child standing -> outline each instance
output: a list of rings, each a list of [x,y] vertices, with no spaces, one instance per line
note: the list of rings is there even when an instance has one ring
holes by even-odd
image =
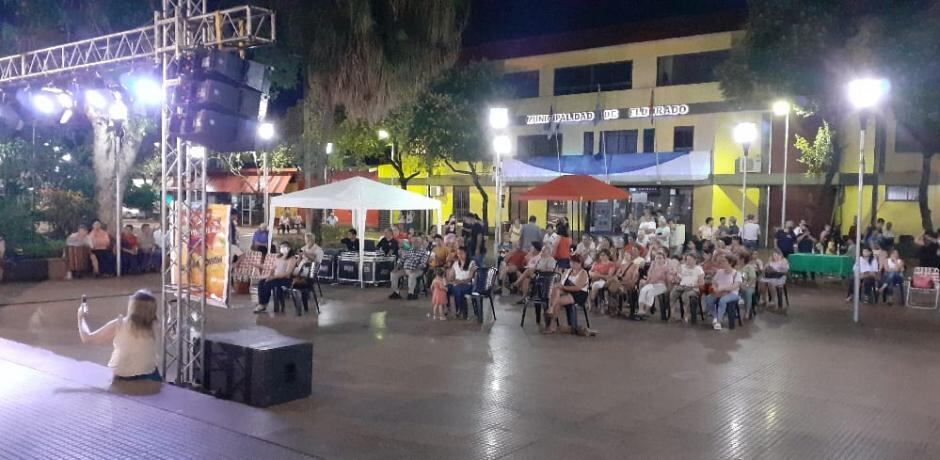
[[[444,310],[447,303],[447,289],[445,277],[445,272],[443,268],[435,268],[435,277],[431,285],[432,315],[432,319],[441,320],[445,320]]]

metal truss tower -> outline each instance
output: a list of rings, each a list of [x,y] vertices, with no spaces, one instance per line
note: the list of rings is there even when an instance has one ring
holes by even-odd
[[[0,58],[0,88],[68,75],[80,75],[84,72],[125,66],[132,62],[149,60],[162,66],[164,96],[179,83],[181,64],[198,48],[244,49],[273,43],[275,36],[275,14],[270,10],[252,6],[242,6],[207,12],[206,0],[162,0],[162,11],[154,13],[154,25]],[[205,269],[202,263],[206,248],[206,154],[204,148],[172,137],[169,133],[169,120],[178,108],[169,106],[165,96],[161,111],[162,197],[161,204],[161,226],[169,240],[165,246],[162,270],[162,370],[164,377],[178,384],[194,384],[201,376],[204,355],[201,341],[205,327],[206,293],[202,287],[190,285],[187,281],[195,274],[197,279],[205,280]],[[171,197],[173,202],[168,207],[167,199]]]

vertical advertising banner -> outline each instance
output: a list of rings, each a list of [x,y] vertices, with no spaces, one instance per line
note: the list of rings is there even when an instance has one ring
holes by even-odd
[[[189,228],[189,234],[182,240],[183,254],[182,267],[187,267],[192,256],[191,270],[182,280],[182,285],[201,286],[205,291],[208,305],[227,307],[231,255],[228,236],[231,208],[229,204],[209,204],[206,209],[206,215],[203,217],[201,210],[193,209],[188,215],[188,220],[182,228]],[[201,227],[204,218],[206,226],[206,254],[203,259],[199,246]],[[180,281],[179,270],[173,270],[173,284]]]

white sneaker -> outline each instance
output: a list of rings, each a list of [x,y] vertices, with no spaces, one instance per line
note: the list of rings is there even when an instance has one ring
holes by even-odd
[[[721,324],[719,321],[715,320],[713,320],[713,329],[716,330],[721,330],[722,328]]]

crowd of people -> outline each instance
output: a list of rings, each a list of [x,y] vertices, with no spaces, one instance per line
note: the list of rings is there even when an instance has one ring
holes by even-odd
[[[561,271],[560,283],[553,291],[548,310],[548,320],[556,316],[560,306],[577,305],[616,316],[623,315],[642,320],[651,316],[656,308],[669,310],[670,320],[689,322],[694,311],[701,309],[711,315],[713,328],[721,329],[727,307],[737,301],[744,318],[749,319],[754,312],[753,301],[765,303],[777,295],[775,288],[784,284],[789,267],[783,253],[776,249],[767,260],[760,260],[754,251],[759,237],[759,228],[752,215],[740,229],[735,219],[719,219],[719,227],[714,227],[711,217],[699,230],[694,241],[685,241],[685,228],[674,219],[656,215],[652,210],[646,210],[639,219],[627,218],[621,227],[624,236],[616,242],[609,236],[582,235],[577,245],[572,245],[565,220],[539,229],[533,216],[518,232],[518,242],[506,256],[500,275],[502,286],[521,296],[519,304],[525,303],[532,294],[531,283],[538,273]],[[576,318],[571,318],[566,329],[580,333],[586,332],[577,326]],[[547,333],[556,332],[556,326],[549,321],[542,328]],[[628,314],[623,308],[623,303],[634,304]],[[781,302],[777,308],[786,309]]]
[[[120,263],[122,274],[136,274],[157,271],[161,266],[162,249],[165,244],[165,236],[159,227],[145,223],[136,228],[131,224],[125,225],[116,237],[113,233],[109,232],[106,225],[97,220],[92,223],[91,229],[84,225],[80,225],[77,230],[67,236],[65,257],[69,276],[78,277],[89,275],[102,277],[113,276],[117,273],[118,242],[116,238],[120,238]]]

